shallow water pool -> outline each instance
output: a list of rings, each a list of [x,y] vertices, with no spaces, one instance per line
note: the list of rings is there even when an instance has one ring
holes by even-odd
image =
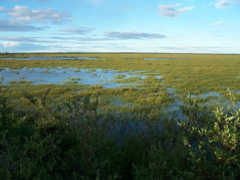
[[[121,87],[128,84],[126,83],[120,83],[112,81],[117,78],[115,77],[121,76],[125,79],[133,77],[140,77],[142,80],[148,76],[142,76],[136,73],[139,72],[119,72],[118,70],[98,69],[88,69],[68,68],[64,68],[58,67],[60,68],[27,68],[17,69],[3,68],[0,72],[0,77],[2,77],[1,84],[5,85],[14,84],[36,84],[34,85],[41,84],[72,84],[95,85],[99,85],[105,88],[114,88]]]

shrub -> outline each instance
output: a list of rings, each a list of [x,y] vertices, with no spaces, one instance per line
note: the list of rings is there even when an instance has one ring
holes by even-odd
[[[183,102],[189,102],[183,105],[182,109],[188,117],[186,121],[178,124],[185,130],[184,146],[185,144],[188,148],[188,160],[192,165],[191,170],[198,179],[238,179],[240,176],[240,165],[239,161],[240,155],[239,147],[240,133],[240,109],[237,110],[234,96],[230,92],[230,99],[232,100],[232,104],[236,107],[232,110],[228,105],[229,112],[224,112],[223,107],[216,109],[210,112],[205,108],[200,107],[196,102],[197,101],[189,97]]]
[[[0,127],[1,131],[0,136],[0,175],[0,179],[98,179],[116,179],[118,175],[117,157],[119,152],[115,145],[98,126],[98,115],[95,107],[96,103],[92,103],[85,97],[83,101],[79,98],[75,98],[54,109],[47,105],[47,96],[49,89],[41,98],[33,97],[30,93],[25,93],[25,97],[35,105],[35,110],[33,114],[21,114],[21,117],[11,105],[10,99],[0,96],[0,118],[1,122]]]

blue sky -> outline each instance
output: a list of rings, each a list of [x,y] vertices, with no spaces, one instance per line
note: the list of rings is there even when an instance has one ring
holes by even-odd
[[[240,53],[240,0],[165,0],[90,0],[0,0],[0,52],[137,52],[180,53]]]

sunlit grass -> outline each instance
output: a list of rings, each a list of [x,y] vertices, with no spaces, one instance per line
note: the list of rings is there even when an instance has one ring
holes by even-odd
[[[32,81],[28,81],[24,78],[26,77],[21,77],[21,78],[17,80],[9,81],[8,84],[13,84],[11,85],[16,84],[24,84],[28,85],[34,83]]]
[[[101,58],[101,60],[75,60],[77,59],[69,60],[23,60],[19,61],[15,60],[0,60],[0,66],[3,68],[20,69],[24,67],[31,68],[37,67],[60,68],[58,67],[67,68],[71,67],[79,69],[77,70],[88,68],[89,73],[96,71],[96,69],[104,69],[104,73],[110,70],[117,70],[120,72],[129,72],[136,71],[136,77],[125,78],[124,75],[120,75],[116,76],[113,82],[123,83],[129,83],[133,85],[141,83],[143,87],[147,88],[150,84],[154,83],[165,88],[174,88],[177,94],[185,94],[189,91],[193,94],[204,94],[208,92],[218,92],[223,95],[225,95],[226,89],[229,88],[235,92],[240,89],[240,78],[235,77],[239,77],[240,55],[222,54],[154,54],[116,53],[60,53],[58,54],[54,53],[38,54],[40,53],[25,54],[19,53],[21,54],[8,54],[8,57],[25,57],[32,56],[51,57],[79,57],[83,56],[86,57]],[[143,58],[172,58],[177,60],[143,60]],[[157,80],[144,79],[140,79],[140,75],[149,76],[154,79],[154,76],[162,77]],[[240,95],[236,93],[236,97],[240,97]]]
[[[121,79],[127,76],[125,75],[117,75],[113,78],[120,79]]]
[[[78,84],[78,82],[76,81],[64,81],[63,84]]]
[[[24,68],[49,68],[67,68],[65,73],[72,70],[88,69],[88,75],[97,76],[100,68],[105,72],[131,72],[131,77],[122,74],[116,75],[110,83],[118,83],[123,86],[107,88],[101,79],[98,84],[90,85],[80,84],[84,77],[69,77],[62,85],[48,84],[35,85],[30,83],[23,77],[8,85],[1,85],[5,78],[0,74],[1,115],[2,137],[1,145],[2,163],[9,172],[17,173],[25,167],[23,177],[30,172],[28,167],[35,166],[38,170],[41,164],[42,172],[50,170],[50,174],[67,170],[64,178],[76,178],[74,171],[80,174],[79,179],[148,179],[207,179],[236,179],[239,175],[239,142],[239,111],[234,104],[239,103],[240,91],[239,75],[240,55],[188,54],[79,54],[75,53],[63,54],[19,54],[8,54],[9,57],[48,56],[94,57],[102,59],[93,61],[83,60],[46,60],[30,61],[0,60],[0,66],[15,71]],[[107,173],[110,167],[119,166],[118,172],[114,170],[113,176],[103,177],[101,167],[106,165]],[[49,168],[43,169],[49,161],[52,157],[55,169]],[[143,60],[143,58],[174,58],[177,60]],[[116,144],[117,148],[105,145],[108,139]],[[96,176],[82,176],[85,168],[85,172],[97,173]],[[31,171],[37,179],[36,169]],[[17,113],[11,112],[13,104]],[[96,164],[95,169],[86,168]],[[104,134],[98,134],[99,130],[103,130]],[[5,103],[6,97],[11,104]],[[10,124],[13,117],[17,120]],[[41,153],[35,155],[41,148]],[[235,97],[228,92],[235,93]],[[36,132],[34,136],[27,136]],[[3,175],[5,179],[11,177]],[[40,142],[36,141],[41,136]],[[21,162],[26,162],[23,167]],[[227,106],[220,108],[222,104]],[[38,123],[34,127],[32,123]],[[71,125],[72,129],[66,129]],[[55,124],[58,119],[59,125]],[[61,177],[56,175],[55,179]],[[1,57],[7,54],[0,54]],[[230,96],[230,100],[225,99]]]
[[[71,80],[74,81],[78,81],[83,80],[81,78],[71,77],[67,77]]]

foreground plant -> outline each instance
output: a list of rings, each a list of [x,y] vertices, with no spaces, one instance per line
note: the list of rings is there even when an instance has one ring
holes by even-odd
[[[18,113],[8,98],[1,94],[0,99],[0,164],[0,178],[3,179],[117,179],[118,175],[117,155],[118,151],[115,146],[102,130],[101,128],[97,127],[98,123],[98,116],[92,103],[86,98],[75,98],[61,105],[56,109],[48,105],[47,93],[51,90],[47,89],[44,95],[39,98],[27,93],[24,96],[34,105],[35,109],[31,113],[21,114]]]
[[[157,138],[159,140],[151,145],[148,150],[147,163],[140,165],[134,165],[135,173],[135,179],[145,180],[162,179],[200,179],[198,180],[212,179],[216,180],[223,179],[240,179],[240,164],[239,160],[240,156],[240,152],[239,148],[240,142],[240,109],[237,108],[237,100],[230,92],[230,98],[233,103],[226,108],[221,107],[215,109],[203,106],[197,99],[190,98],[192,96],[183,97],[183,105],[181,106],[181,110],[185,117],[181,122],[178,122],[178,128],[172,119],[172,125],[164,128]]]
[[[240,176],[240,151],[239,147],[240,143],[240,109],[237,109],[237,100],[229,90],[231,100],[233,107],[229,106],[224,110],[223,106],[212,111],[207,111],[205,106],[203,109],[195,100],[188,97],[184,100],[185,104],[181,107],[183,111],[187,117],[186,121],[178,124],[185,130],[184,145],[188,146],[188,151],[189,155],[188,160],[192,165],[190,170],[200,179],[222,179],[238,179]]]
[[[0,93],[0,179],[118,179],[135,179],[139,180],[172,179],[240,179],[239,145],[240,135],[239,131],[240,125],[240,111],[238,107],[238,100],[230,93],[232,105],[225,108],[211,108],[203,106],[199,101],[188,96],[183,98],[183,104],[180,109],[185,116],[180,122],[175,121],[173,116],[162,117],[149,115],[146,111],[138,112],[140,116],[133,115],[112,113],[108,115],[99,113],[101,103],[95,97],[74,95],[62,101],[55,101],[50,95],[52,90],[48,88],[36,95],[24,91],[22,101],[29,105],[25,110],[22,105],[20,109],[14,106],[15,101],[12,97],[12,91],[1,85]],[[117,134],[132,124],[128,121],[133,122],[131,130],[124,134]],[[120,131],[108,133],[115,128]],[[118,135],[120,135],[121,143],[117,142]]]

